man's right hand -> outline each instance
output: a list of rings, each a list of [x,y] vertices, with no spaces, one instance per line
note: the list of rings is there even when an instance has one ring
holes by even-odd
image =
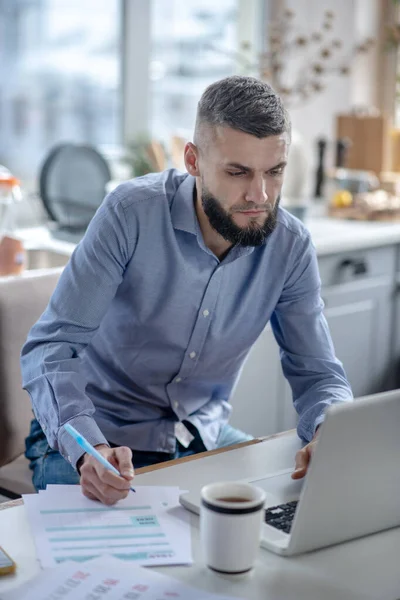
[[[132,459],[132,451],[127,447],[121,447],[111,448],[104,444],[95,446],[97,451],[101,454],[121,473],[121,478],[105,468],[100,462],[90,455],[85,454],[80,466],[80,482],[83,494],[88,498],[94,500],[98,500],[107,505],[112,505],[124,498],[128,495],[134,474]]]

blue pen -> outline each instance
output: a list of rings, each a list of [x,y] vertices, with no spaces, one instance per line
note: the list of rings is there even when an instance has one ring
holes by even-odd
[[[117,475],[121,477],[121,475],[118,470],[91,445],[74,427],[67,423],[64,426],[65,429],[81,447],[87,453],[95,458],[107,469]],[[133,487],[129,488],[134,492],[136,491]]]

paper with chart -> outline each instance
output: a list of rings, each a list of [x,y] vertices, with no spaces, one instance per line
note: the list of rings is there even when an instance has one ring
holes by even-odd
[[[127,498],[110,507],[88,499],[83,496],[79,486],[63,486],[49,486],[47,490],[38,494],[25,495],[24,500],[39,559],[43,567],[52,567],[67,560],[83,562],[105,554],[110,554],[122,561],[145,566],[176,564],[192,564],[189,514],[179,506],[179,487],[168,487],[138,486],[135,493],[131,492]]]
[[[235,600],[230,597],[211,594],[186,585],[170,577],[156,573],[152,570],[118,564],[114,558],[106,557],[78,565],[68,562],[53,569],[46,570],[33,580],[28,582],[16,590],[0,595],[0,600],[95,600],[160,600],[170,598],[181,600]]]

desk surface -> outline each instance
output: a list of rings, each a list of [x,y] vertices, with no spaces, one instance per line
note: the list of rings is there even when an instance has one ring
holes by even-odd
[[[393,600],[400,597],[400,572],[398,559],[400,544],[400,528],[395,529],[324,550],[290,558],[280,557],[260,548],[256,568],[249,576],[223,576],[212,572],[204,566],[199,537],[199,521],[197,516],[191,515],[192,538],[194,565],[190,567],[164,567],[157,570],[186,582],[191,585],[211,592],[229,594],[235,597],[256,600],[280,599],[313,600],[344,600],[374,598],[381,600]],[[199,489],[205,484],[212,481],[253,477],[293,466],[294,455],[301,444],[293,431],[287,434],[267,439],[262,442],[231,450],[221,454],[201,457],[193,461],[178,461],[177,464],[137,475],[135,479],[136,485],[177,485],[182,488]],[[33,577],[40,569],[36,558],[34,546],[23,506],[15,506],[10,510],[0,511],[0,542],[16,561],[19,567],[17,576],[0,579],[0,593]]]

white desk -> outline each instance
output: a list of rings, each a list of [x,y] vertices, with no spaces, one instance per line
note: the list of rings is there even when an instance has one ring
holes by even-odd
[[[193,567],[165,567],[158,570],[199,588],[212,592],[229,594],[236,597],[254,600],[284,599],[309,600],[344,600],[372,598],[383,600],[394,600],[400,597],[400,528],[395,529],[334,547],[292,558],[279,557],[260,548],[256,569],[251,575],[239,576],[222,576],[212,572],[204,566],[199,539],[198,516],[191,515],[194,563]],[[256,477],[266,472],[287,468],[293,466],[294,454],[301,445],[294,432],[259,443],[224,453],[174,465],[136,476],[136,485],[177,485],[182,488],[199,489],[209,481],[226,479],[239,479],[247,476]],[[33,576],[40,571],[23,506],[0,511],[0,542],[18,563],[18,576],[0,579],[0,600],[1,592],[16,586]],[[371,488],[374,481],[371,474]]]

